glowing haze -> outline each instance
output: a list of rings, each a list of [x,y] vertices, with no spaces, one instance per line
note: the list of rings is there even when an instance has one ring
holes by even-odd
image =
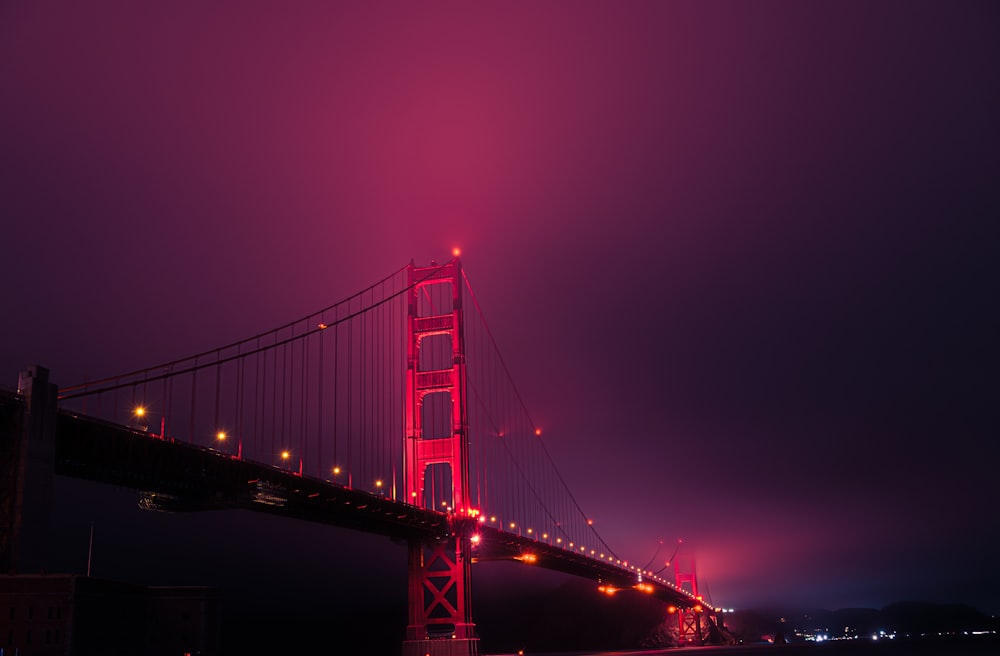
[[[5,274],[0,373],[12,387],[21,368],[41,363],[65,386],[183,356],[263,331],[351,294],[408,262],[444,261],[460,246],[466,271],[519,389],[571,490],[614,550],[640,563],[679,538],[698,555],[699,575],[716,605],[744,607],[776,602],[827,607],[878,606],[904,599],[965,602],[1000,613],[997,510],[998,286],[999,6],[986,2],[798,2],[272,3],[8,2],[0,4],[0,247]],[[329,559],[331,551],[308,545],[295,558]]]

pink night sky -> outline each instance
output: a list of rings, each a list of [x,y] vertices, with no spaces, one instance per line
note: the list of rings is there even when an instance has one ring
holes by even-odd
[[[779,603],[835,609],[912,600],[959,602],[1000,614],[999,356],[1000,258],[1000,6],[993,2],[256,2],[56,2],[8,0],[0,4],[0,259],[4,272],[0,352],[0,385],[15,386],[19,370],[40,363],[64,386],[155,364],[256,334],[345,297],[406,264],[448,260],[455,245],[505,360],[567,483],[614,550],[641,562],[680,538],[693,549],[713,604],[737,608]],[[403,571],[406,552],[382,539],[356,548],[345,530],[327,547],[313,527],[292,527],[284,544],[245,525],[222,534],[178,535],[144,515],[97,534],[115,545],[144,530],[176,561],[157,576],[189,576],[199,557],[233,535],[254,548],[337,572],[333,560]],[[125,558],[102,565],[108,577],[138,572]],[[75,498],[109,494],[90,485]]]

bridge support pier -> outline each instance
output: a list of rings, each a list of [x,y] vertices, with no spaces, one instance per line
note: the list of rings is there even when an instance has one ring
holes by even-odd
[[[471,639],[459,639],[432,639],[412,641],[407,640],[403,642],[402,656],[474,656],[478,654],[477,640]]]
[[[36,366],[21,372],[18,383],[19,400],[4,401],[0,419],[0,567],[4,572],[31,573],[46,571],[49,553],[49,526],[55,463],[55,443],[58,387],[50,382],[47,368]]]
[[[475,635],[469,607],[470,597],[470,569],[471,561],[467,539],[460,536],[428,544],[413,540],[409,545],[409,620],[401,656],[478,656],[478,639]]]

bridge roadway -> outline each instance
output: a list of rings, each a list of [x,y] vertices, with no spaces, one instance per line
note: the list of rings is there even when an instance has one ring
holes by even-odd
[[[209,448],[201,447],[87,416],[59,410],[57,420],[54,472],[59,475],[133,488],[141,493],[140,504],[147,509],[174,512],[229,509],[241,509],[274,514],[383,535],[395,540],[443,538],[456,535],[481,536],[472,549],[473,562],[488,560],[515,560],[585,578],[619,589],[637,588],[638,572],[620,565],[485,525],[475,519],[423,508],[369,492],[298,474],[287,469],[244,459]],[[642,580],[642,590],[670,604],[687,609],[698,603],[688,592],[655,580]]]

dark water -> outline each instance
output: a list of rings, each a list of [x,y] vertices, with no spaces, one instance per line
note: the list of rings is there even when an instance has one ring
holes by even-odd
[[[980,636],[933,638],[917,638],[875,641],[867,640],[812,642],[782,645],[756,644],[733,646],[712,646],[630,651],[585,651],[549,653],[525,651],[524,656],[666,656],[674,654],[702,654],[709,656],[932,656],[1000,656],[1000,636]],[[500,656],[498,653],[483,656]]]

